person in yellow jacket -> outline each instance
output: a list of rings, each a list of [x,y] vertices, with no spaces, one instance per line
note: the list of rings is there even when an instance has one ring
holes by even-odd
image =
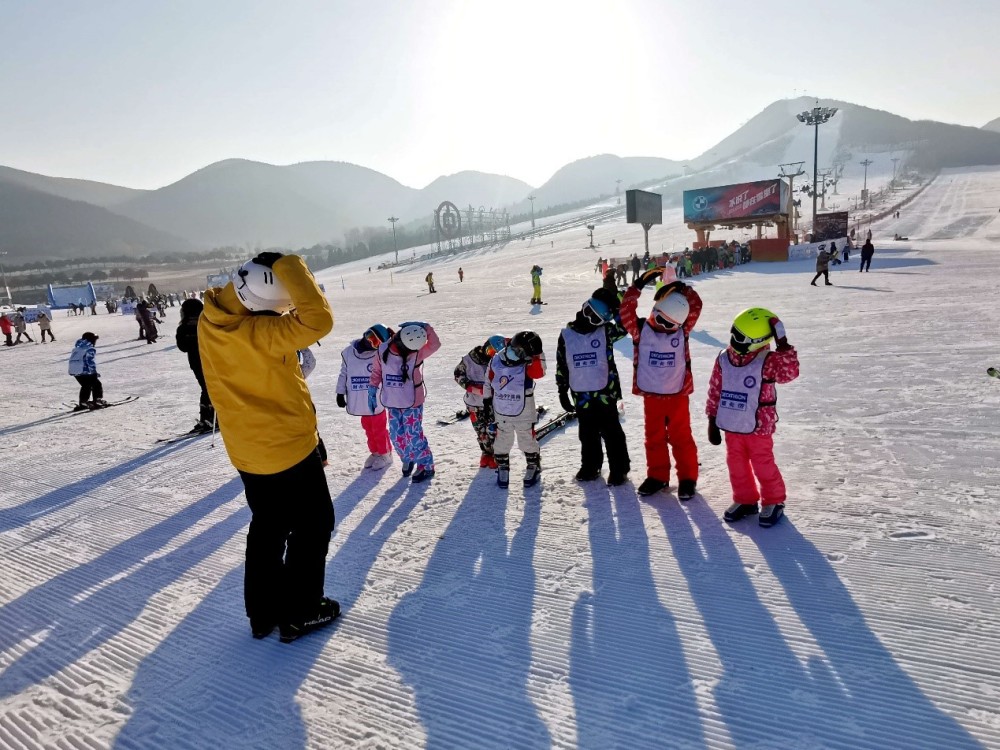
[[[321,460],[315,410],[296,354],[332,331],[334,314],[301,257],[266,251],[242,265],[235,280],[223,288],[207,289],[197,330],[206,387],[217,414],[219,427],[230,460],[241,476],[252,517],[247,538],[244,599],[254,638],[264,638],[278,626],[283,643],[331,623],[341,613],[339,603],[324,596],[326,558],[334,523],[334,511]]]

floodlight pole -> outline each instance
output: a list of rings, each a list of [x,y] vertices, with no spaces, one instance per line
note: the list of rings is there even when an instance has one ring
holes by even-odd
[[[897,171],[897,164],[900,159],[899,157],[893,157],[891,160],[893,164],[893,170],[892,185],[893,191],[895,188],[896,177]]]
[[[529,195],[527,199],[531,202],[531,227],[533,231],[535,228],[535,219],[533,205],[534,207],[534,201],[537,197],[533,195]]]
[[[866,159],[859,163],[864,166],[864,182],[863,189],[864,203],[863,207],[867,209],[869,202],[868,198],[867,185],[867,168],[874,162],[871,160],[866,158]]]
[[[813,187],[812,233],[815,234],[817,221],[817,206],[818,150],[818,126],[827,122],[838,112],[837,108],[821,107],[817,103],[813,109],[799,113],[796,117],[801,123],[814,127],[814,154]]]
[[[616,188],[615,193],[617,201],[617,205],[619,206],[621,205],[620,186],[622,179],[616,179]]]
[[[392,231],[394,244],[395,258],[395,263],[398,264],[398,249],[395,230],[395,224],[400,218],[392,216],[387,219],[392,225]]]

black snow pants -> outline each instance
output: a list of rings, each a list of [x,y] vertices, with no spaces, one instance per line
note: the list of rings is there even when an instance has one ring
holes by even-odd
[[[81,387],[79,395],[79,403],[84,403],[90,401],[92,395],[95,400],[103,398],[103,388],[101,382],[96,374],[75,375],[75,377]]]
[[[578,432],[581,445],[581,468],[599,471],[603,464],[602,438],[607,452],[609,469],[613,473],[626,473],[631,469],[624,431],[621,425],[616,404],[603,402],[598,399],[592,399],[584,408],[578,408]]]
[[[335,520],[333,504],[318,450],[313,450],[306,458],[291,468],[275,474],[263,475],[239,471],[252,516],[247,537],[244,595],[247,616],[256,621],[276,623],[301,621],[313,615],[324,593],[326,558]]]

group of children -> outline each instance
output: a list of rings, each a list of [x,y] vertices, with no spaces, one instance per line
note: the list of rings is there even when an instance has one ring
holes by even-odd
[[[582,463],[575,478],[582,483],[600,478],[606,449],[609,463],[608,486],[627,483],[630,461],[618,406],[623,394],[614,354],[614,343],[628,335],[633,341],[633,394],[643,399],[646,476],[637,493],[648,497],[668,487],[673,456],[680,501],[696,496],[699,467],[698,450],[692,431],[689,398],[693,390],[689,336],[701,314],[702,300],[695,290],[661,267],[643,272],[622,296],[605,286],[596,290],[558,336],[555,379],[562,408],[578,416]],[[773,455],[773,435],[777,422],[775,386],[798,377],[798,359],[777,316],[763,308],[752,308],[735,317],[728,347],[718,355],[711,375],[706,409],[709,442],[718,446],[725,431],[727,459],[734,501],[723,517],[731,522],[759,512],[761,526],[772,526],[782,515],[787,492]],[[403,474],[418,483],[434,476],[433,456],[423,431],[423,361],[441,346],[432,326],[421,322],[403,323],[397,332],[378,323],[345,348],[337,392],[338,405],[361,418],[371,453],[365,467],[380,469],[391,464],[390,441],[403,460]],[[534,331],[522,331],[509,338],[496,334],[469,351],[454,368],[454,381],[465,390],[464,399],[480,450],[480,468],[496,469],[498,487],[509,487],[510,452],[515,442],[525,455],[524,487],[537,485],[541,472],[534,385],[547,371],[541,338]],[[640,296],[651,283],[656,285],[651,313],[644,320],[636,313]]]

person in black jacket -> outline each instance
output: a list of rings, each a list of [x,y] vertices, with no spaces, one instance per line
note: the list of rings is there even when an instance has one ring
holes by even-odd
[[[198,321],[203,309],[203,303],[197,299],[187,299],[181,305],[181,320],[176,332],[176,344],[179,350],[187,354],[189,365],[196,378],[201,390],[199,402],[199,420],[193,430],[209,431],[213,429],[214,421],[214,410],[206,388],[198,345]]]

